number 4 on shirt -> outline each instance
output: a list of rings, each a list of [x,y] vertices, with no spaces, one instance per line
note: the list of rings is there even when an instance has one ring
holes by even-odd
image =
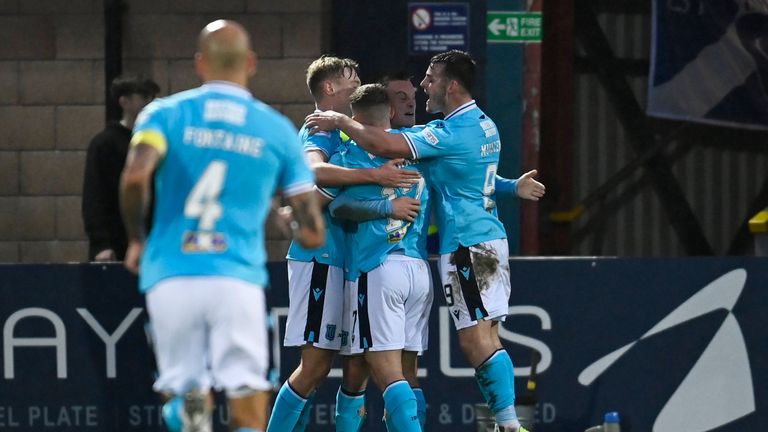
[[[205,231],[213,231],[217,220],[221,218],[223,209],[218,199],[224,184],[227,171],[227,166],[226,162],[219,160],[214,160],[206,168],[204,172],[191,191],[185,202],[184,213],[185,217],[199,220],[198,225],[198,230]]]

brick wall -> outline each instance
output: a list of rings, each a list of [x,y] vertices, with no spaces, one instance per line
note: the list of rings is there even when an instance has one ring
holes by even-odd
[[[87,246],[80,214],[82,179],[86,149],[91,137],[104,127],[103,0],[0,0],[0,162],[0,262],[32,263],[82,261],[87,258]],[[123,41],[123,71],[147,74],[158,82],[164,95],[200,85],[191,65],[197,34],[206,23],[218,18],[234,19],[242,23],[251,33],[259,59],[258,75],[251,83],[253,93],[298,123],[314,107],[304,83],[304,71],[308,63],[328,47],[327,23],[331,0],[124,0],[128,8],[124,18]],[[286,242],[275,241],[268,244],[271,258],[281,258]]]

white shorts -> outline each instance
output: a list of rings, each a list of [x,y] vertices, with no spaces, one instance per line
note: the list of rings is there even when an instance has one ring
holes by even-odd
[[[344,328],[349,330],[349,349],[343,349],[342,354],[352,355],[361,353],[367,350],[375,351],[398,350],[421,352],[428,348],[428,319],[433,299],[431,274],[428,263],[424,260],[397,254],[388,255],[386,262],[367,273],[363,273],[355,282],[347,281],[346,297],[347,301],[346,320],[352,322]]]
[[[339,350],[341,346],[341,330],[343,307],[343,295],[344,283],[343,270],[338,267],[312,262],[307,262],[287,260],[289,288],[289,310],[287,318],[284,346],[302,346],[309,343],[316,347],[326,349]]]
[[[208,277],[175,277],[162,280],[149,291],[146,298],[159,374],[154,386],[155,391],[180,395],[195,390],[206,392],[212,386],[218,389],[223,389],[230,395],[246,395],[258,390],[270,390],[272,386],[266,378],[269,363],[265,297],[262,287],[235,278],[214,276]]]
[[[454,252],[440,256],[439,268],[443,291],[457,330],[473,326],[480,320],[493,320],[504,321],[508,311],[508,304],[511,291],[509,269],[509,253],[506,239],[497,239],[467,247],[461,246]]]
[[[339,354],[343,356],[359,355],[365,352],[358,347],[353,345],[351,341],[355,335],[353,329],[357,323],[358,309],[357,287],[358,281],[353,281],[345,280],[342,324],[341,333],[341,346]]]

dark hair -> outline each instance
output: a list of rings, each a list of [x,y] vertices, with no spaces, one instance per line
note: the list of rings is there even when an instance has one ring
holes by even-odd
[[[386,74],[381,77],[378,81],[381,85],[388,86],[390,82],[395,81],[411,81],[413,77],[408,72],[404,70],[400,70],[395,72]]]
[[[311,63],[307,69],[306,76],[307,85],[314,98],[318,99],[322,94],[321,82],[333,78],[339,78],[355,74],[359,75],[359,66],[357,62],[351,59],[345,58],[344,59],[332,56],[323,55]]]
[[[430,61],[430,65],[439,64],[443,64],[444,68],[443,72],[448,79],[457,81],[467,92],[471,93],[473,84],[476,64],[469,54],[465,52],[457,50],[453,50],[438,54],[432,57]]]
[[[110,96],[116,101],[123,96],[128,96],[134,94],[139,94],[146,97],[155,97],[160,91],[159,85],[150,79],[140,76],[128,74],[119,76],[113,80],[110,86]]]
[[[381,84],[367,84],[359,87],[350,95],[350,103],[353,109],[366,109],[379,106],[384,106],[389,107],[389,98],[385,87]]]

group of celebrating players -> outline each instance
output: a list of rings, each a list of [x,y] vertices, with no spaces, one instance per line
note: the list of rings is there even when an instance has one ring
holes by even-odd
[[[429,312],[434,298],[425,240],[432,213],[438,226],[440,281],[466,359],[475,368],[478,385],[501,431],[522,432],[514,407],[514,367],[497,334],[508,309],[510,286],[506,233],[496,214],[495,198],[503,193],[537,201],[546,191],[532,170],[514,181],[496,175],[501,147],[496,124],[478,108],[471,94],[476,64],[468,54],[455,50],[433,56],[420,86],[427,95],[426,112],[444,114],[444,118],[415,127],[415,89],[408,75],[392,75],[375,84],[361,85],[356,61],[323,55],[308,66],[306,81],[317,107],[296,136],[286,121],[243,89],[256,67],[247,32],[232,21],[214,21],[202,31],[195,65],[205,84],[199,88],[152,102],[139,117],[123,177],[122,202],[130,243],[125,266],[140,273],[140,288],[146,292],[160,374],[154,388],[166,397],[166,423],[186,432],[210,430],[210,386],[222,387],[230,400],[230,426],[237,431],[306,431],[312,400],[338,353],[342,356],[344,374],[336,399],[336,431],[359,431],[365,418],[365,390],[369,375],[382,391],[388,431],[425,431],[427,404],[416,377],[418,356],[427,349]],[[290,302],[284,345],[301,347],[301,362],[279,390],[267,423],[266,361],[263,287],[268,283],[264,268],[263,225],[274,188],[280,188],[288,205],[295,237],[287,256]],[[144,248],[143,218],[153,176],[156,196],[154,227]]]

